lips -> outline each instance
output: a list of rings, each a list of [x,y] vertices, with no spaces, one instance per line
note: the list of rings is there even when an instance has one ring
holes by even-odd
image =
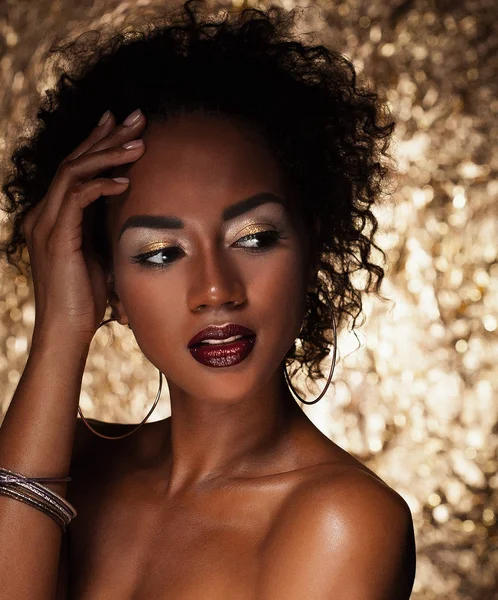
[[[193,358],[205,366],[217,368],[234,366],[245,360],[251,353],[255,345],[256,335],[245,338],[241,338],[235,341],[218,345],[199,344],[191,347],[189,351]]]
[[[208,339],[222,340],[234,336],[253,337],[257,334],[252,330],[239,324],[229,324],[222,326],[210,326],[202,330],[191,339],[188,344],[188,348],[200,345],[203,340]]]

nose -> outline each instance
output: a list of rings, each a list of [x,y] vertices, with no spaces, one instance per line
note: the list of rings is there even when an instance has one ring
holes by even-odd
[[[223,248],[216,248],[211,251],[206,250],[193,266],[191,282],[187,302],[190,309],[195,312],[210,307],[217,309],[232,306],[237,306],[245,302],[246,298],[245,288],[235,265],[228,256],[223,255]]]

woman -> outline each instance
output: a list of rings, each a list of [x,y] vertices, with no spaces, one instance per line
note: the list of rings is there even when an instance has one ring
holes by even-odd
[[[406,502],[379,477],[321,433],[299,408],[287,383],[286,367],[294,361],[314,380],[327,376],[320,363],[335,347],[336,329],[361,312],[361,291],[354,286],[351,274],[361,268],[367,276],[367,291],[378,291],[385,271],[370,259],[377,224],[370,207],[379,200],[388,171],[383,161],[393,126],[376,94],[357,88],[352,63],[324,46],[307,46],[292,35],[296,14],[276,7],[202,20],[196,2],[187,1],[180,15],[105,40],[90,34],[57,49],[66,62],[56,90],[47,97],[38,114],[43,127],[12,156],[17,171],[3,186],[14,227],[4,249],[9,262],[27,246],[35,290],[36,320],[27,364],[0,431],[0,519],[2,592],[9,598],[135,599],[398,600],[409,598],[415,571],[413,524]],[[171,418],[140,426],[93,422],[94,435],[77,416],[82,376],[90,344],[109,303],[118,323],[131,328],[143,353],[164,375],[170,390]]]

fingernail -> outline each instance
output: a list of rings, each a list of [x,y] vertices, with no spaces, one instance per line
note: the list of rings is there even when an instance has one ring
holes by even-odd
[[[124,120],[123,124],[126,126],[129,126],[135,123],[140,117],[142,113],[141,113],[140,109],[138,109],[134,111]]]
[[[106,123],[110,116],[111,113],[108,109],[102,116],[98,123],[98,126],[101,126]]]
[[[134,149],[140,147],[144,145],[144,143],[142,139],[137,139],[123,144],[123,147],[126,149]]]
[[[129,183],[129,178],[123,177],[117,177],[112,179],[115,180],[113,181],[120,183]]]

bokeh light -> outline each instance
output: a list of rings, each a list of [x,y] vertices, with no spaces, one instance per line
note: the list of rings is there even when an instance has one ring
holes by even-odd
[[[355,334],[343,332],[339,341],[340,357],[331,388],[319,404],[302,408],[326,435],[368,465],[404,497],[414,516],[418,557],[413,599],[470,600],[498,598],[498,399],[498,343],[496,335],[498,316],[497,204],[498,194],[498,47],[497,8],[494,0],[430,1],[399,1],[363,0],[299,2],[282,0],[284,7],[313,6],[303,13],[302,35],[335,47],[352,59],[360,74],[383,94],[397,122],[393,150],[398,172],[391,201],[376,210],[382,227],[377,242],[388,254],[388,273],[382,292],[389,301],[365,298],[366,321]],[[0,14],[0,158],[6,162],[13,144],[29,124],[38,95],[53,84],[50,71],[40,60],[54,37],[91,29],[120,27],[135,15],[151,15],[165,0],[73,2],[69,0],[20,0],[5,4]],[[140,422],[157,392],[157,371],[140,353],[131,331],[113,324],[112,334],[100,329],[93,341],[83,381],[80,406],[87,416],[124,422]],[[26,361],[35,316],[31,281],[6,268],[0,278],[0,415],[4,415]],[[219,8],[268,7],[267,2],[223,1],[210,4]],[[170,415],[165,384],[162,398],[151,421]]]

